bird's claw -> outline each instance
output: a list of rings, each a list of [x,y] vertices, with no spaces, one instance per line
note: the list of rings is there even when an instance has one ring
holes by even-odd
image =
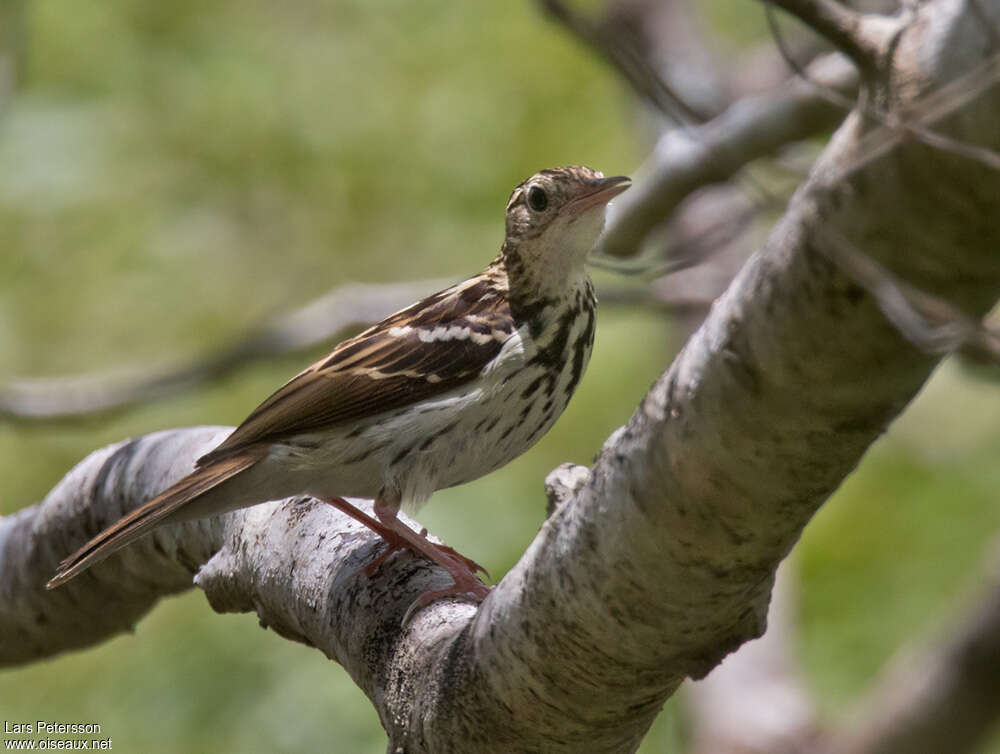
[[[489,574],[486,569],[473,560],[464,556],[452,547],[427,540],[427,531],[425,527],[419,533],[420,540],[413,542],[395,532],[387,531],[379,532],[388,546],[375,559],[354,573],[362,572],[370,579],[390,556],[400,550],[409,549],[421,554],[447,570],[454,582],[451,586],[436,590],[429,590],[418,596],[408,608],[402,619],[402,625],[405,627],[416,611],[442,598],[455,598],[479,603],[490,593],[490,588],[477,578],[476,573],[481,572],[489,578]]]
[[[447,545],[430,542],[428,543],[444,554],[450,559],[456,561],[472,574],[481,573],[490,579],[490,574],[484,567],[473,560],[463,555],[453,548]],[[368,564],[360,569],[369,578],[373,577],[384,562],[393,554],[398,551],[412,548],[404,539],[400,538],[391,542],[387,540],[387,549]],[[421,538],[427,539],[427,529],[423,528],[420,533]]]
[[[480,604],[490,592],[492,588],[483,584],[470,574],[469,581],[459,584],[457,580],[452,586],[441,589],[427,591],[420,595],[410,604],[401,621],[401,626],[405,628],[415,613],[436,601],[446,598],[452,598]]]
[[[480,573],[485,575],[487,579],[491,578],[489,572],[482,566],[475,561],[461,554],[453,548],[443,544],[436,544],[432,543],[437,549],[457,561],[468,570],[471,574]]]

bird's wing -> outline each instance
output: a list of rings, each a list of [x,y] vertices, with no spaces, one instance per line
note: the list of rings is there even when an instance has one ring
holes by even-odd
[[[315,432],[435,397],[475,378],[500,351],[504,342],[515,330],[506,297],[506,277],[491,266],[486,273],[439,292],[391,316],[353,338],[342,342],[328,355],[299,374],[264,401],[220,446],[198,460],[199,467],[257,445],[278,441],[299,434]]]

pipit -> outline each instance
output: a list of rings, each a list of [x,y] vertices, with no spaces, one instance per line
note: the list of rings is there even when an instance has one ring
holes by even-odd
[[[425,298],[337,346],[330,354],[297,375],[257,407],[226,440],[196,462],[194,471],[90,540],[62,563],[47,587],[56,587],[162,524],[213,515],[264,502],[304,494],[327,502],[373,529],[390,545],[387,554],[408,547],[446,568],[454,582],[450,587],[422,594],[415,607],[449,595],[483,598],[489,590],[476,576],[477,565],[447,546],[435,544],[396,518],[400,508],[415,513],[437,490],[468,482],[503,466],[527,450],[548,431],[565,408],[587,367],[594,339],[596,298],[584,264],[604,225],[606,204],[630,185],[628,177],[606,177],[590,168],[576,166],[539,171],[514,189],[506,208],[506,236],[498,256],[479,274]],[[374,518],[347,502],[344,497],[374,498]]]

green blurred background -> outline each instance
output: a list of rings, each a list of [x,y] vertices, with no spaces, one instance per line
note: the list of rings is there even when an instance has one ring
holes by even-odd
[[[512,185],[539,168],[581,162],[614,174],[632,171],[647,151],[633,119],[634,104],[613,73],[526,3],[289,0],[282,4],[257,0],[104,0],[36,0],[24,6],[24,66],[16,93],[0,113],[0,384],[16,377],[58,375],[169,361],[221,345],[266,316],[293,308],[343,282],[463,277],[489,262],[502,240],[503,208]],[[801,655],[828,720],[836,722],[905,638],[947,624],[958,592],[976,585],[982,552],[1000,521],[994,492],[1000,479],[1000,396],[993,387],[948,364],[810,527],[797,553],[801,574]],[[386,742],[372,708],[340,668],[317,653],[261,630],[252,616],[214,615],[197,591],[159,605],[135,632],[92,649],[0,674],[0,719],[100,722],[117,751],[325,751],[382,754]],[[587,464],[608,434],[625,420],[678,344],[668,321],[649,312],[613,309],[601,313],[595,356],[577,397],[555,429],[532,452],[486,479],[438,494],[420,518],[430,529],[501,576],[528,544],[544,516],[544,474],[565,460]],[[309,361],[311,354],[248,368],[239,375],[110,419],[58,426],[0,424],[0,513],[34,503],[89,451],[127,436],[188,424],[236,423],[273,388]],[[755,4],[716,0],[711,16],[728,36],[749,45],[761,28]],[[679,752],[684,728],[682,702],[673,700],[655,726],[641,752]]]

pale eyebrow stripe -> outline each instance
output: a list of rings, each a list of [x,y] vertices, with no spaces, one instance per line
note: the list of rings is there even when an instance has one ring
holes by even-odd
[[[514,191],[506,207],[506,210],[510,211],[510,208],[516,204],[520,199],[523,192],[523,188],[519,185]]]

